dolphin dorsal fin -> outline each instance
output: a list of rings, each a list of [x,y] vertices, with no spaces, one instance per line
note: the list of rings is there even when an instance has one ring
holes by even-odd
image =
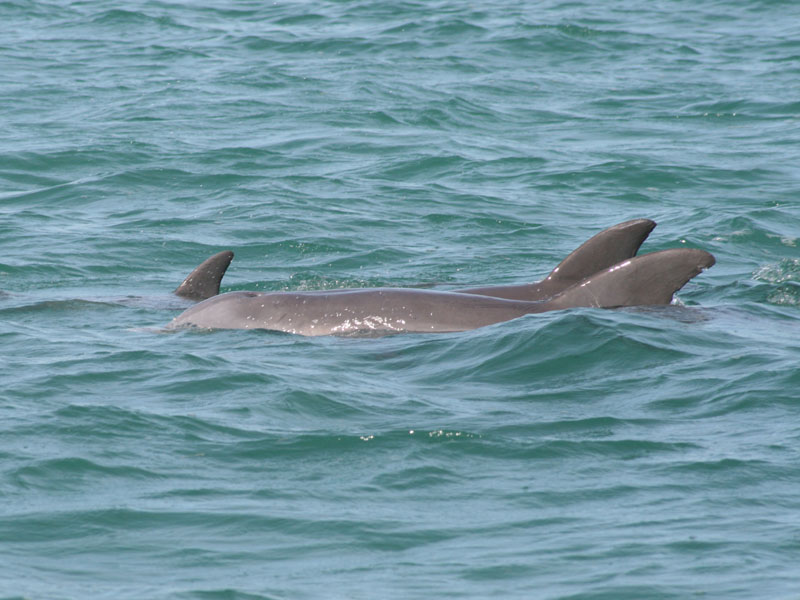
[[[214,255],[207,259],[192,271],[173,293],[184,298],[201,301],[219,294],[220,283],[234,255],[233,251],[227,250]]]
[[[570,285],[578,282],[598,272],[636,255],[638,249],[656,225],[654,221],[647,219],[635,219],[618,224],[600,232],[585,242],[566,257],[548,276],[544,281],[556,282],[560,281]]]
[[[715,264],[715,258],[709,253],[700,249],[678,248],[651,253],[631,258],[591,276],[572,286],[559,295],[544,303],[545,310],[558,310],[577,307],[587,307],[610,308],[632,306],[665,305],[670,303],[674,294],[696,275]]]
[[[598,233],[571,253],[543,280],[530,284],[482,287],[453,290],[462,293],[477,294],[508,299],[530,301],[538,301],[553,297],[593,274],[634,256],[643,242],[656,225],[654,221],[647,219],[637,219],[618,224]]]

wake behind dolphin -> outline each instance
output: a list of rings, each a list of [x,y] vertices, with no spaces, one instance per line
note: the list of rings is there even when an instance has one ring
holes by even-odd
[[[171,329],[188,326],[233,329],[265,329],[309,336],[338,334],[463,331],[517,318],[524,315],[581,307],[616,308],[620,307],[669,304],[675,292],[693,277],[715,264],[712,254],[698,249],[672,249],[636,257],[635,252],[656,224],[650,220],[639,219],[614,226],[596,235],[572,253],[543,281],[533,284],[441,291],[400,288],[373,288],[310,292],[234,292],[218,295],[220,281],[233,255],[228,251],[211,257],[193,272],[174,293],[194,299],[207,298],[175,318],[167,327]]]

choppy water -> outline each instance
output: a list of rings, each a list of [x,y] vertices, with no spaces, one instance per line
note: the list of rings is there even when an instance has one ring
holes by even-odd
[[[593,598],[799,598],[800,579],[800,5],[794,2],[400,2],[125,2],[0,0],[0,551],[0,598]],[[680,292],[681,306],[658,310],[578,310],[533,316],[467,333],[362,339],[314,338],[243,331],[155,333],[186,305],[168,294],[199,261],[222,248],[237,252],[224,288],[290,290],[379,285],[469,286],[534,281],[598,229],[637,216],[659,221],[644,251],[687,245],[711,250],[719,263]]]

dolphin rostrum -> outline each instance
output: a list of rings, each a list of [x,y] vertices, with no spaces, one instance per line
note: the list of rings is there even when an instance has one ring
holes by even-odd
[[[167,325],[170,329],[185,326],[234,329],[264,329],[311,336],[337,334],[463,331],[514,319],[524,315],[580,307],[612,308],[630,306],[669,304],[676,291],[697,274],[713,265],[716,260],[710,253],[698,249],[671,249],[630,258],[585,277],[550,299],[543,301],[515,300],[477,294],[401,288],[378,288],[331,292],[231,292],[209,298],[186,310]]]

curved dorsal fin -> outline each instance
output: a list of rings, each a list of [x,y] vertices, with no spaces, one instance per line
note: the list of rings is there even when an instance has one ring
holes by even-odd
[[[514,300],[537,301],[552,297],[593,274],[634,256],[643,242],[656,225],[654,221],[647,219],[635,219],[615,225],[598,233],[567,256],[545,279],[531,284],[483,287],[453,290],[462,293],[477,294]]]
[[[200,301],[218,295],[221,280],[233,258],[234,252],[227,250],[214,255],[207,259],[192,271],[173,293],[184,298]]]
[[[699,249],[680,248],[660,251],[631,258],[595,274],[572,286],[557,296],[541,304],[544,310],[557,310],[576,307],[592,307],[609,308],[629,306],[664,305],[670,303],[674,294],[696,275],[715,264],[715,258],[709,253]]]
[[[602,231],[585,242],[566,257],[548,276],[545,280],[558,281],[576,283],[600,271],[636,255],[638,249],[656,225],[654,221],[647,219],[635,219],[618,224]]]

